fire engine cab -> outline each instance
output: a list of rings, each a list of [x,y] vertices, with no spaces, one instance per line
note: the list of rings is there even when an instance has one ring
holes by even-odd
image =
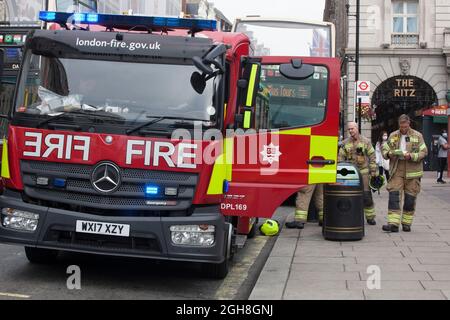
[[[13,107],[0,117],[8,120],[8,132],[4,139],[2,155],[0,208],[1,212],[0,242],[25,246],[27,258],[32,262],[46,262],[55,258],[60,250],[145,258],[201,262],[210,275],[221,278],[228,273],[228,262],[233,253],[235,234],[249,234],[252,219],[259,217],[270,218],[283,201],[307,184],[335,182],[337,149],[340,65],[338,59],[294,56],[249,56],[250,40],[244,33],[226,33],[215,31],[215,21],[208,20],[81,13],[74,14],[42,11],[39,19],[57,26],[47,30],[33,30],[27,37]]]

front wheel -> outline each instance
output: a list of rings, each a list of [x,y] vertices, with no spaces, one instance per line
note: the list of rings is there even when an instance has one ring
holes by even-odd
[[[38,248],[30,247],[25,247],[25,250],[26,256],[30,263],[43,264],[48,264],[53,263],[55,262],[58,255],[58,251],[56,250]]]
[[[207,277],[215,279],[224,279],[227,275],[229,271],[230,260],[232,259],[234,253],[233,246],[234,246],[233,242],[234,238],[233,233],[234,235],[234,229],[232,223],[227,223],[228,227],[228,232],[225,232],[224,242],[225,246],[224,258],[223,262],[217,264],[215,263],[202,263],[202,270]]]
[[[227,275],[229,271],[229,260],[226,256],[223,262],[218,264],[212,263],[205,263],[202,265],[202,269],[205,274],[208,278],[219,279],[224,279]]]

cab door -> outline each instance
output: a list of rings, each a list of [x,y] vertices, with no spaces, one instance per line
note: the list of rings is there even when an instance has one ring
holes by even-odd
[[[243,130],[232,138],[233,162],[231,168],[229,191],[224,194],[223,213],[227,215],[262,217],[271,217],[275,210],[291,195],[307,184],[332,183],[336,181],[339,115],[340,83],[340,63],[338,59],[330,58],[274,57],[264,57],[256,59],[249,59],[243,63],[242,79],[239,83],[240,97],[238,103],[240,107],[236,125]]]

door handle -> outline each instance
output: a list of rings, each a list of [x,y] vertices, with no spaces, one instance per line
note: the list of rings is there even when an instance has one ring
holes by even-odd
[[[309,159],[311,160],[307,160],[307,164],[312,165],[324,166],[327,165],[333,165],[335,164],[335,160],[325,159]]]

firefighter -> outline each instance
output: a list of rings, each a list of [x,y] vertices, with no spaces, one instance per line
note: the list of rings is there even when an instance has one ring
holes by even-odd
[[[296,209],[294,215],[294,220],[285,224],[287,228],[294,228],[303,229],[304,225],[307,221],[309,205],[312,198],[319,213],[319,226],[322,226],[323,220],[323,185],[319,184],[316,185],[309,185],[303,188],[297,193],[296,204]]]
[[[346,161],[353,163],[357,166],[361,173],[364,187],[364,211],[367,222],[370,225],[376,225],[375,217],[376,217],[373,199],[371,190],[369,186],[369,175],[373,177],[378,176],[378,168],[376,162],[376,158],[375,151],[370,141],[365,137],[360,134],[356,123],[351,121],[348,125],[348,131],[350,135],[343,143],[343,145],[339,150],[338,160],[341,162]]]
[[[391,176],[387,188],[389,192],[388,217],[388,224],[383,226],[382,229],[387,232],[398,232],[401,222],[403,231],[410,232],[415,210],[417,196],[420,192],[421,182],[421,178],[423,175],[423,160],[427,155],[428,151],[425,143],[422,134],[410,128],[410,118],[406,115],[401,115],[398,120],[399,124],[399,129],[391,134],[387,142],[383,147],[383,157],[390,160],[390,170]],[[404,195],[403,216],[400,207],[400,199]]]

